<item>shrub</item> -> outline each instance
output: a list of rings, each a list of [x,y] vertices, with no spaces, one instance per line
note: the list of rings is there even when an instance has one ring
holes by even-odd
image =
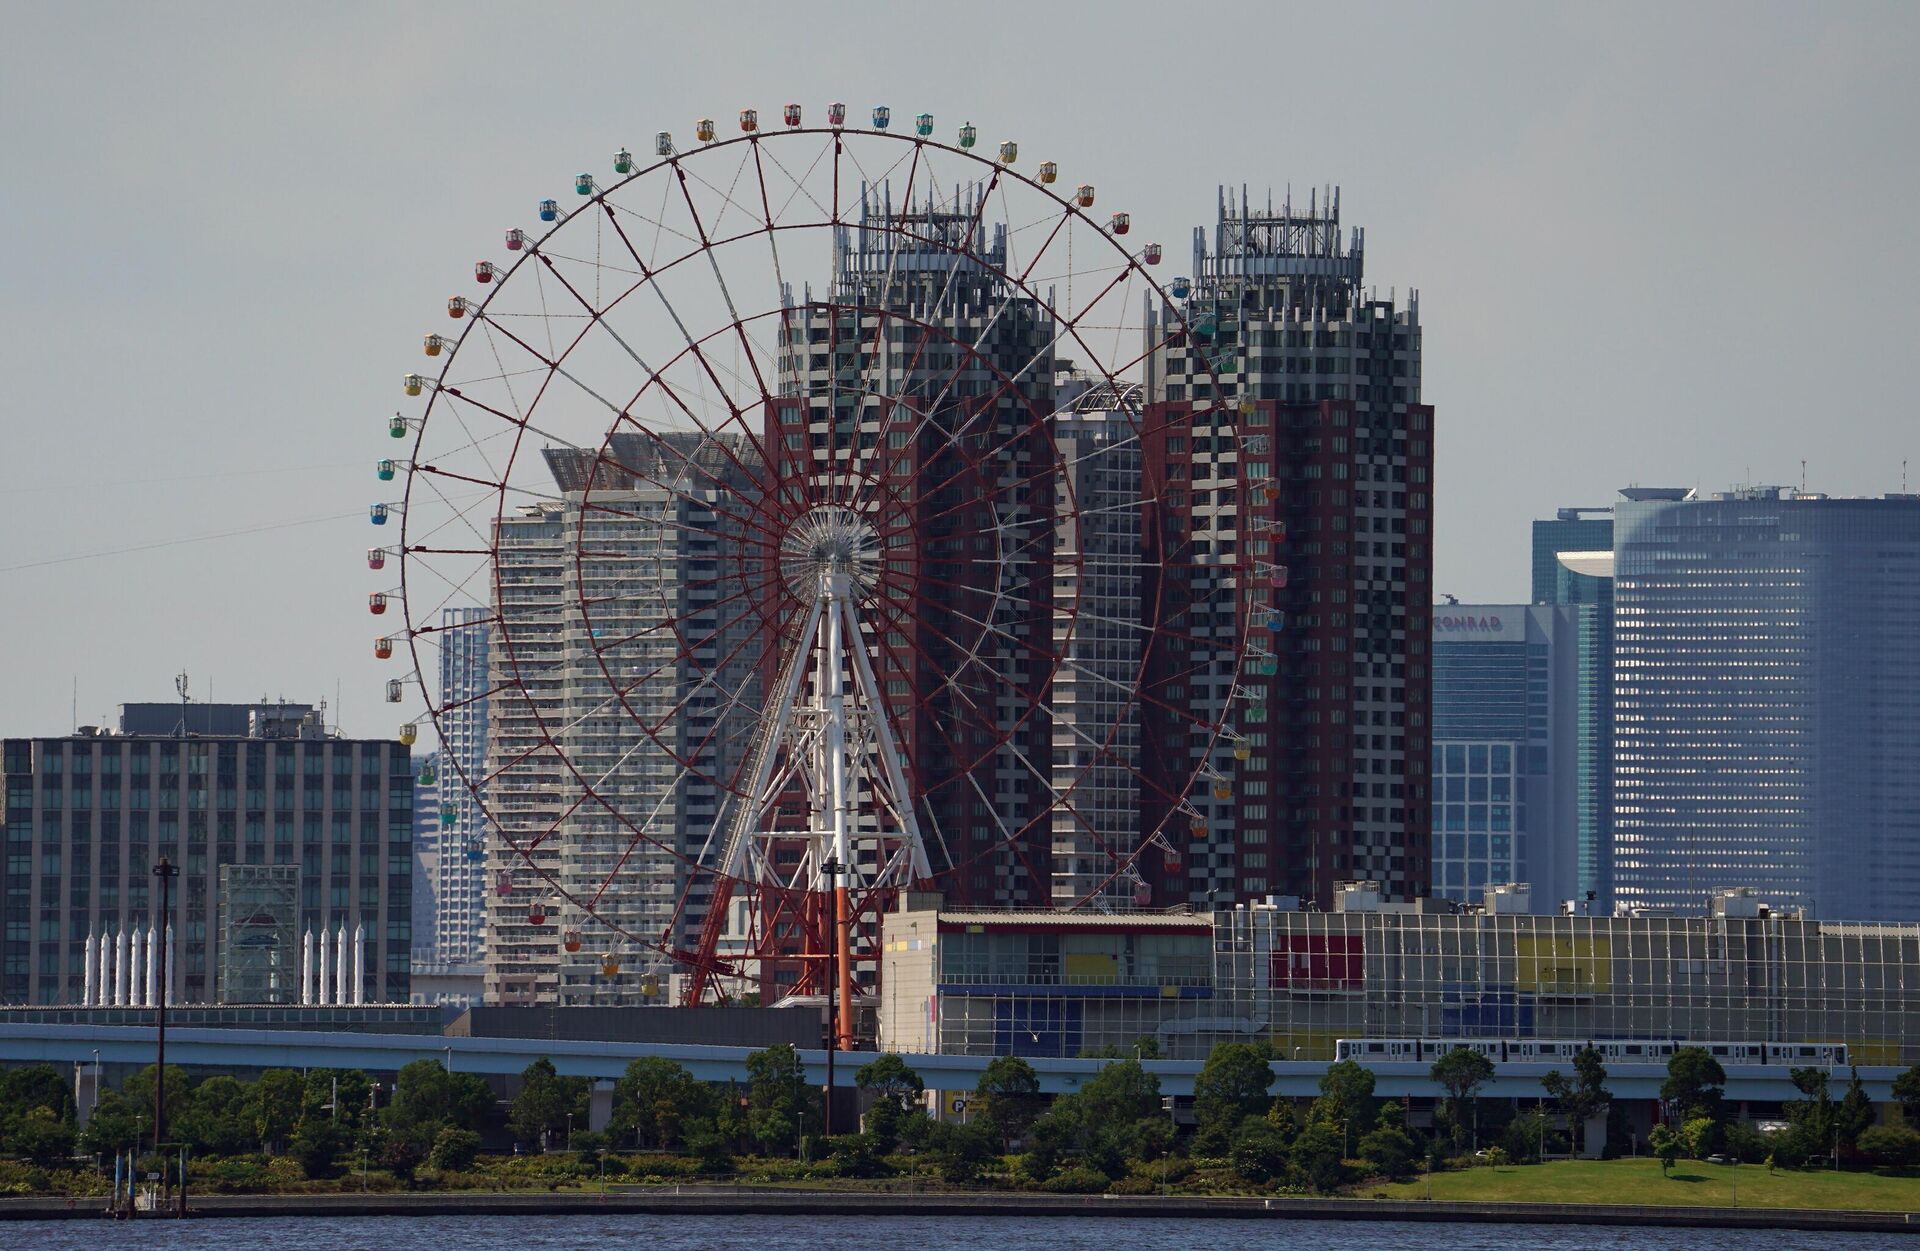
[[[1903,1126],[1881,1125],[1865,1129],[1858,1138],[1858,1149],[1878,1165],[1889,1167],[1905,1167],[1920,1164],[1920,1132]]]
[[[1106,1192],[1118,1195],[1150,1195],[1158,1193],[1161,1184],[1150,1177],[1134,1174],[1112,1183]]]
[[[1088,1167],[1079,1166],[1064,1171],[1043,1182],[1043,1189],[1053,1193],[1101,1193],[1107,1191],[1111,1183],[1106,1175]]]
[[[1360,1155],[1375,1172],[1397,1180],[1413,1174],[1412,1164],[1417,1148],[1405,1130],[1388,1124],[1383,1125],[1362,1137],[1357,1145]]]
[[[1685,1153],[1689,1158],[1702,1159],[1718,1151],[1721,1139],[1721,1127],[1716,1121],[1708,1117],[1697,1117],[1685,1121],[1680,1132],[1681,1143]]]
[[[830,1140],[830,1158],[834,1175],[839,1177],[870,1178],[888,1175],[892,1171],[879,1154],[879,1143],[873,1135],[864,1133],[837,1135]]]
[[[441,1130],[434,1140],[429,1157],[429,1162],[434,1168],[447,1171],[464,1171],[472,1166],[478,1155],[481,1145],[480,1135],[472,1131],[450,1126]]]
[[[264,1192],[271,1188],[272,1178],[265,1164],[256,1157],[236,1157],[209,1162],[203,1169],[190,1169],[196,1183],[217,1193],[238,1194],[251,1194]]]

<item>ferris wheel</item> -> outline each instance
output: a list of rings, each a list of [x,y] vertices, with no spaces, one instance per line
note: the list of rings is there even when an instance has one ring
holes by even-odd
[[[774,995],[822,994],[831,975],[846,1006],[878,977],[878,917],[904,889],[938,890],[959,905],[1114,908],[1151,902],[1150,875],[1178,865],[1231,795],[1246,570],[1231,543],[1187,534],[1163,497],[1207,485],[1169,481],[1168,449],[1188,436],[1232,443],[1232,403],[1218,378],[1186,377],[1185,403],[1147,403],[1142,372],[1186,323],[1154,277],[1163,252],[1051,159],[1023,168],[1015,141],[982,149],[970,122],[942,141],[928,113],[897,129],[884,106],[852,125],[840,103],[810,126],[796,103],[765,128],[750,108],[728,132],[702,118],[688,143],[660,132],[649,160],[621,148],[605,174],[579,173],[569,196],[537,199],[537,226],[511,229],[423,341],[428,371],[409,373],[379,476],[400,488],[370,513],[398,541],[368,551],[373,570],[398,569],[369,605],[405,618],[375,643],[394,703],[420,699],[443,745],[484,707],[484,746],[441,754],[442,795],[480,815],[484,833],[467,850],[490,874],[489,959],[524,979],[508,992],[589,1001],[637,974],[651,992],[676,971],[687,1003],[753,988]],[[1214,490],[1239,490],[1227,455]]]

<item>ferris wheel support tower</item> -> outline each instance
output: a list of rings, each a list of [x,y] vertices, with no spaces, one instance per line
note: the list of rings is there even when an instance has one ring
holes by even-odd
[[[798,870],[784,885],[814,898],[817,943],[831,950],[837,996],[835,1045],[850,1049],[854,1033],[853,899],[932,876],[932,867],[918,825],[902,752],[888,721],[860,623],[857,604],[872,591],[879,543],[870,525],[849,509],[823,507],[800,519],[783,541],[783,574],[798,594],[812,588],[811,604],[752,752],[753,772],[719,858],[721,881],[774,881],[775,843],[792,844],[795,833],[774,820],[780,795],[797,787],[812,802],[812,821]],[[718,897],[709,911],[686,1002],[699,1003],[716,971],[717,938],[727,909]],[[874,818],[863,831],[858,822],[862,811]]]

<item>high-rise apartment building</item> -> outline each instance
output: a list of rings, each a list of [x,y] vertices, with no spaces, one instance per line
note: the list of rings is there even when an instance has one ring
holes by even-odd
[[[1137,387],[1117,394],[1104,382],[1077,397],[1053,421],[1060,462],[1054,568],[1059,607],[1054,614],[1053,653],[1061,658],[1048,694],[1052,721],[1052,792],[1059,797],[1052,819],[1052,906],[1109,908],[1150,901],[1151,889],[1143,876],[1122,874],[1119,859],[1139,845],[1141,714],[1131,695],[1142,663],[1140,550],[1142,516]]]
[[[951,203],[893,206],[880,188],[864,193],[856,222],[841,228],[832,303],[798,300],[781,325],[781,399],[769,414],[768,444],[778,458],[778,482],[805,482],[809,499],[833,500],[836,481],[869,480],[867,494],[899,501],[878,511],[893,526],[886,587],[862,611],[873,633],[871,655],[918,803],[917,818],[952,897],[977,905],[1043,906],[1053,898],[1049,781],[1053,734],[1045,702],[1052,644],[1054,475],[1047,417],[1055,412],[1054,322],[1043,303],[1008,290],[1006,226],[978,237],[981,186],[968,186]]]
[[[565,697],[564,620],[564,502],[526,504],[496,520],[492,639],[488,661],[489,698],[484,799],[491,819],[486,832],[485,1001],[496,1004],[553,1003],[558,983],[559,948],[550,928],[532,926],[525,892],[558,867],[560,844],[543,833],[555,828],[563,817],[565,764],[546,727],[559,725]]]
[[[1581,713],[1591,700],[1592,675],[1583,666],[1584,610],[1572,606],[1447,604],[1434,606],[1432,665],[1433,896],[1478,903],[1489,885],[1528,883],[1538,898],[1559,901],[1580,897]]]
[[[233,994],[270,995],[273,1002],[300,1002],[299,952],[285,949],[288,936],[358,934],[364,999],[387,1003],[408,1001],[414,772],[407,747],[397,742],[346,739],[324,725],[322,714],[306,704],[125,704],[117,731],[89,726],[72,735],[4,741],[7,853],[0,879],[0,1001],[15,1003],[151,1002],[138,975],[162,935],[153,866],[164,857],[180,870],[171,887],[172,958],[167,977],[173,1002],[233,1002]],[[111,986],[94,984],[105,959],[118,967]],[[230,988],[220,984],[223,968],[244,983]],[[275,868],[278,872],[222,872],[228,868]]]
[[[1609,858],[1613,761],[1612,670],[1614,633],[1612,564],[1613,524],[1610,507],[1560,508],[1552,520],[1535,520],[1532,529],[1532,603],[1572,606],[1577,612],[1582,671],[1579,745],[1576,764],[1579,812],[1579,893],[1592,896],[1603,908],[1611,905]]]
[[[1920,701],[1920,496],[1842,499],[1759,486],[1701,498],[1686,490],[1628,489],[1615,509],[1614,582],[1615,627],[1613,888],[1616,905],[1685,911],[1723,887],[1747,886],[1776,907],[1804,906],[1825,918],[1872,921],[1909,920],[1920,914],[1920,726],[1912,711]]]
[[[486,824],[482,798],[463,784],[463,779],[478,780],[485,777],[488,711],[490,704],[488,610],[477,606],[445,608],[438,637],[441,713],[437,725],[440,741],[434,762],[439,817],[433,842],[437,857],[433,889],[435,932],[425,937],[435,961],[459,964],[479,962],[485,948]]]
[[[690,898],[687,868],[711,830],[719,808],[717,778],[732,776],[723,760],[699,772],[683,765],[717,743],[744,751],[755,697],[751,615],[728,609],[715,577],[734,513],[721,505],[738,483],[738,449],[724,450],[715,436],[613,434],[604,457],[559,448],[544,453],[562,497],[499,521],[496,637],[490,655],[486,797],[506,837],[495,834],[488,859],[486,986],[489,1003],[640,1003],[659,994],[668,968],[658,949],[689,947],[704,917],[704,899]]]
[[[1192,278],[1173,280],[1174,306],[1150,311],[1150,343],[1175,324],[1188,328],[1147,360],[1143,468],[1148,504],[1143,548],[1147,598],[1181,617],[1156,643],[1143,741],[1171,776],[1186,776],[1202,763],[1233,780],[1228,798],[1213,790],[1190,798],[1206,826],[1194,837],[1163,794],[1142,799],[1148,831],[1166,829],[1179,850],[1161,854],[1155,890],[1161,901],[1208,903],[1282,893],[1329,903],[1338,880],[1377,879],[1394,898],[1425,894],[1429,884],[1430,636],[1433,413],[1420,399],[1421,328],[1416,294],[1401,304],[1364,284],[1362,231],[1342,236],[1337,195],[1260,209],[1223,191],[1213,231],[1196,230]],[[1229,646],[1245,631],[1254,648],[1237,692],[1215,683],[1198,690],[1179,676],[1196,668],[1188,649]],[[1190,706],[1216,712],[1235,700],[1225,717],[1251,749],[1243,762],[1223,743],[1207,761],[1202,739],[1175,709]]]

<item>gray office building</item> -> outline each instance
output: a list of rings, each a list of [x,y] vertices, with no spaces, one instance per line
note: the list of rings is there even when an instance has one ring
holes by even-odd
[[[347,739],[325,725],[323,711],[304,704],[170,704],[125,704],[118,729],[84,726],[72,735],[4,741],[6,853],[0,876],[0,1003],[123,1006],[231,1002],[235,996],[298,1004],[310,977],[307,936],[335,935],[333,953],[349,958],[365,1003],[408,1001],[414,773],[408,749],[398,742]],[[171,887],[170,928],[159,921],[159,893],[151,869],[163,856],[180,870]]]
[[[1441,604],[1433,608],[1433,896],[1477,902],[1491,884],[1529,882],[1538,897],[1560,902],[1580,893],[1579,839],[1582,801],[1577,755],[1581,744],[1583,611],[1572,606]]]
[[[1616,905],[1692,911],[1720,887],[1748,886],[1775,907],[1806,907],[1819,917],[1864,921],[1910,920],[1920,915],[1920,684],[1920,496],[1845,499],[1759,486],[1701,498],[1686,490],[1630,489],[1615,509],[1614,594],[1615,613],[1613,886]]]
[[[1607,506],[1561,508],[1551,520],[1535,520],[1532,529],[1532,585],[1530,603],[1573,607],[1580,639],[1580,706],[1575,766],[1578,795],[1578,890],[1583,897],[1591,894],[1604,908],[1612,903],[1609,861],[1613,758],[1612,668],[1613,654],[1612,508]]]

